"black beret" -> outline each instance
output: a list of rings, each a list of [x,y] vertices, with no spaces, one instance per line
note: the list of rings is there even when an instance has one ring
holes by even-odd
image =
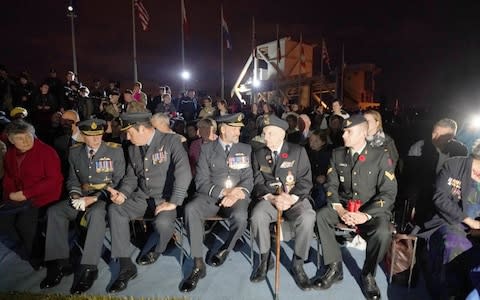
[[[242,121],[244,118],[244,114],[242,113],[238,113],[234,114],[230,114],[222,116],[220,116],[216,119],[217,123],[222,123],[226,124],[230,126],[237,127],[243,127],[244,125]]]
[[[128,129],[134,125],[138,123],[142,123],[149,122],[152,115],[151,113],[141,112],[136,112],[134,113],[124,113],[120,116],[121,130],[124,131]]]
[[[344,129],[352,127],[362,123],[367,122],[363,115],[361,114],[356,114],[349,117],[349,118],[344,120],[343,125],[344,125],[343,127]]]
[[[103,135],[104,131],[104,127],[106,124],[105,120],[99,119],[89,119],[78,122],[77,125],[80,131],[85,135],[92,136],[99,135]]]
[[[284,120],[280,118],[273,114],[269,115],[265,115],[263,119],[263,127],[271,126],[275,126],[283,129],[284,130],[288,129],[288,123]]]

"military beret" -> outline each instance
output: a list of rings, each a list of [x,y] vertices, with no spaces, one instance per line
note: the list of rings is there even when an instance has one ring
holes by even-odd
[[[265,115],[263,119],[263,125],[264,127],[271,126],[275,126],[280,128],[284,130],[288,129],[288,123],[284,120],[280,118],[273,114],[269,115]]]
[[[237,127],[242,127],[245,125],[241,122],[244,118],[244,114],[242,113],[235,113],[237,114],[232,114],[221,116],[220,116],[216,119],[217,123],[223,123],[230,126]]]
[[[140,123],[149,122],[152,115],[151,113],[143,112],[135,112],[133,113],[123,113],[120,117],[121,131],[123,131],[127,130],[134,125],[138,123]]]
[[[77,125],[80,131],[85,135],[90,136],[103,135],[104,131],[104,127],[106,124],[105,120],[99,119],[89,119],[78,122]]]
[[[356,114],[349,117],[349,118],[344,120],[343,124],[344,129],[352,127],[362,123],[367,122],[363,115],[361,114]]]

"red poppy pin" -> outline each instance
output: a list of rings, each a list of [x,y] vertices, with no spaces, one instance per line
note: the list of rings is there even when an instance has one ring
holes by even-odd
[[[358,158],[358,159],[360,162],[364,162],[366,159],[365,155],[360,155]]]
[[[282,159],[287,159],[288,157],[288,153],[281,153],[280,156]]]

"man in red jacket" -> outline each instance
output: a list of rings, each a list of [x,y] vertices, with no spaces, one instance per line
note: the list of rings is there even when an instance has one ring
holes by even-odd
[[[55,150],[35,137],[35,130],[32,125],[22,120],[16,120],[7,125],[5,131],[12,145],[6,152],[4,161],[3,198],[0,204],[0,234],[4,234],[12,238],[16,241],[22,241],[25,253],[25,258],[31,261],[33,244],[37,229],[37,221],[45,206],[60,199],[63,183],[63,177],[61,171],[59,158]]]

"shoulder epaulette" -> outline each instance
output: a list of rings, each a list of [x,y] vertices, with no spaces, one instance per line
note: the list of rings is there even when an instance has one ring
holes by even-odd
[[[82,142],[78,142],[69,147],[72,148],[76,148],[84,145],[84,143]]]
[[[121,144],[113,142],[106,142],[106,145],[112,148],[117,148],[121,147]]]

